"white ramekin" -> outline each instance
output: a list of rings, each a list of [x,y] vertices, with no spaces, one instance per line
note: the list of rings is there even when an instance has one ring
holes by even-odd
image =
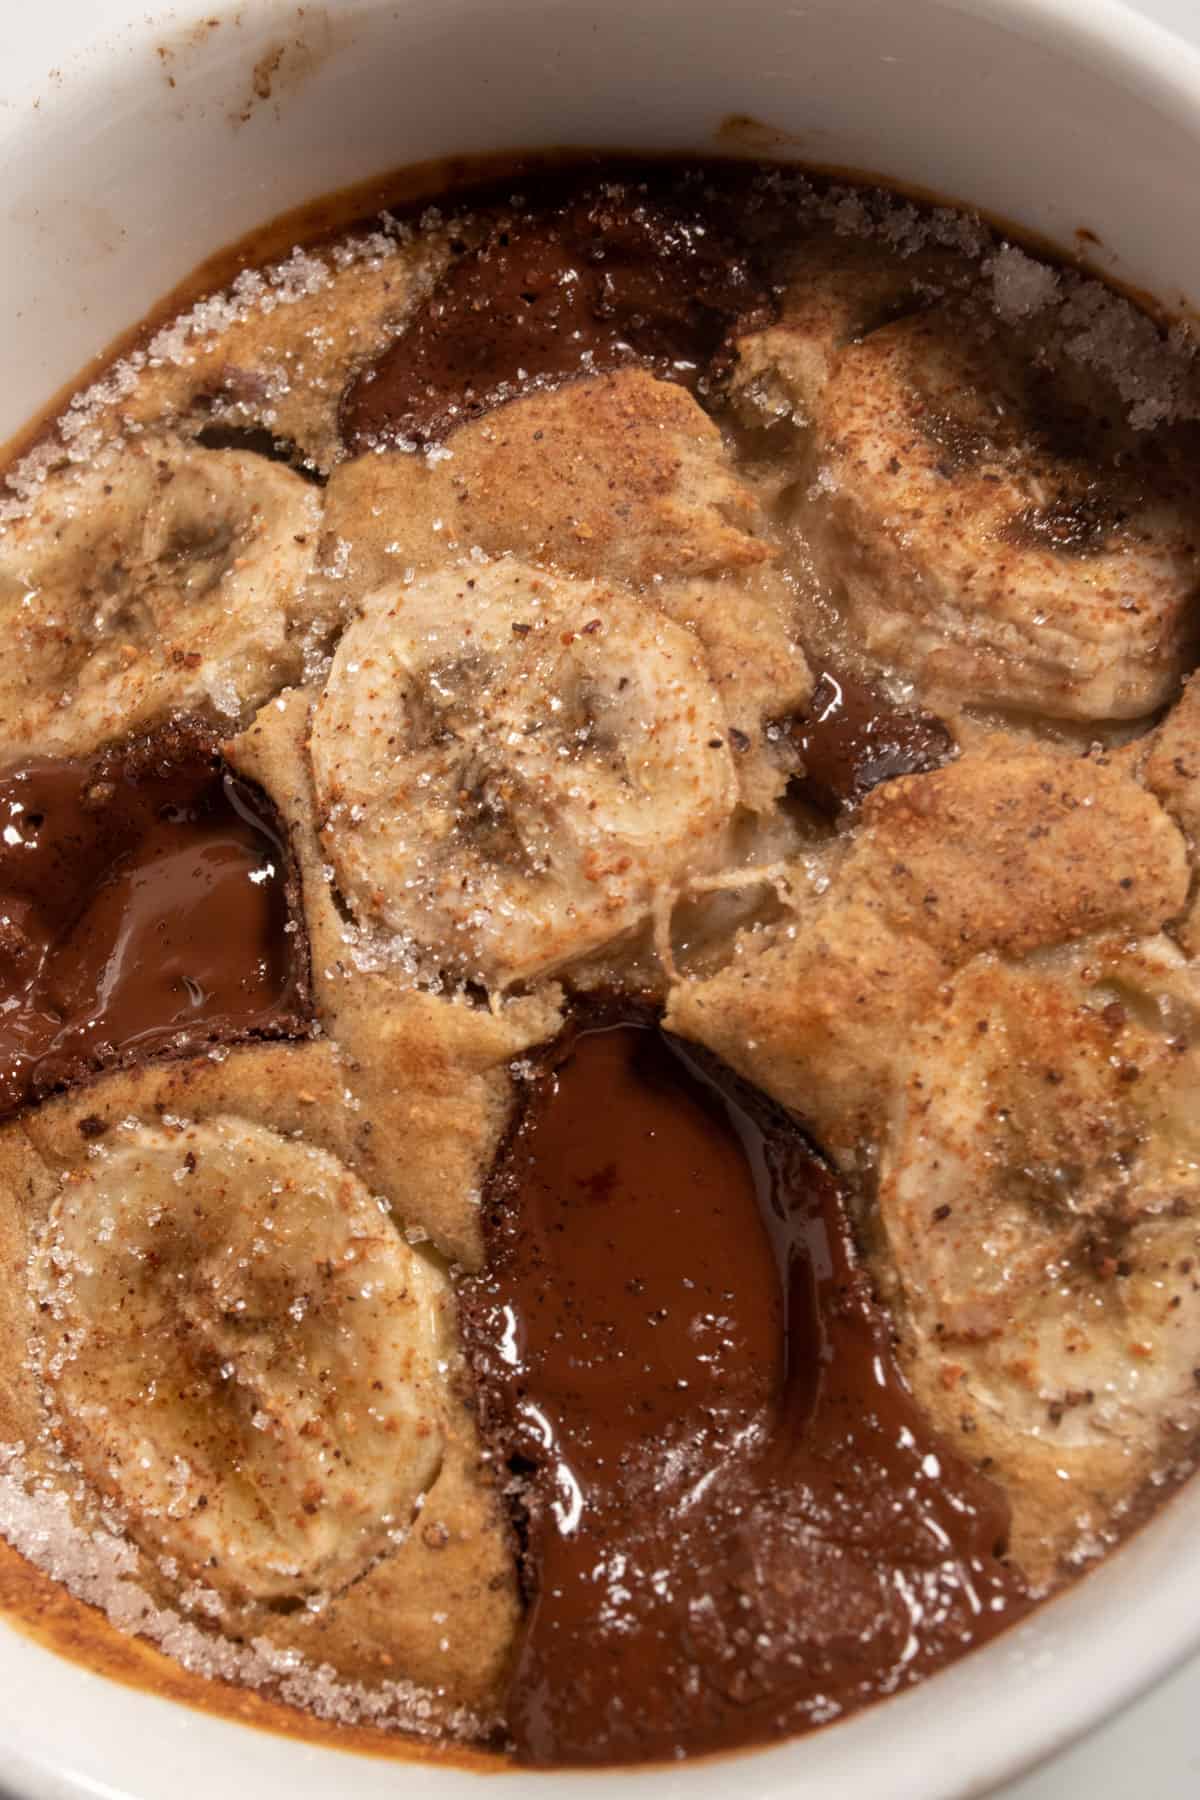
[[[1172,304],[1200,293],[1200,56],[1110,0],[329,0],[324,5],[245,0],[237,11],[188,0],[152,18],[132,0],[7,0],[0,25],[0,302],[4,324],[1,439],[206,255],[285,208],[404,163],[453,153],[548,145],[719,149],[722,120],[746,114],[779,131],[781,155],[873,171],[973,202],[1071,248],[1080,227],[1099,235],[1103,266]],[[919,1689],[812,1737],[731,1761],[633,1773],[537,1777],[544,1800],[749,1800],[945,1800],[981,1793],[1110,1715],[1200,1643],[1200,1481],[1105,1566],[1021,1627]],[[56,1658],[0,1625],[0,1786],[21,1796],[207,1800],[216,1795],[477,1800],[490,1776],[352,1757],[259,1733],[112,1683]],[[283,47],[271,98],[250,104],[255,63]]]

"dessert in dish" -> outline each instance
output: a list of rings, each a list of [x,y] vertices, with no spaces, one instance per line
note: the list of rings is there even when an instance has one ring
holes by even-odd
[[[1103,1556],[1192,1467],[1200,1422],[1193,861],[1199,824],[1197,379],[1190,343],[1082,274],[1038,260],[971,217],[771,167],[601,162],[381,216],[239,278],[144,337],[11,465],[0,525],[0,1319],[0,1532],[76,1597],[193,1670],[320,1716],[545,1764],[633,1762],[756,1744],[821,1724],[937,1672]]]

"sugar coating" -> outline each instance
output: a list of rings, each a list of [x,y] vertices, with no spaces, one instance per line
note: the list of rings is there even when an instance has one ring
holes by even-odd
[[[1060,292],[1060,277],[1053,269],[1011,244],[1005,244],[982,264],[982,271],[992,282],[992,301],[995,311],[1005,323],[1014,324],[1037,313],[1056,300]]]
[[[218,1635],[176,1610],[159,1606],[134,1578],[138,1555],[127,1541],[101,1524],[90,1530],[75,1523],[67,1494],[34,1478],[21,1444],[0,1444],[0,1533],[25,1558],[83,1602],[98,1609],[118,1631],[147,1640],[193,1674],[262,1691],[333,1724],[363,1724],[432,1738],[448,1733],[465,1740],[480,1739],[490,1725],[462,1707],[449,1707],[437,1693],[404,1681],[384,1681],[372,1688],[339,1679],[329,1665],[313,1664],[298,1651],[279,1649],[262,1637],[240,1645]],[[181,1591],[180,1601],[208,1619],[219,1616],[220,1601],[210,1591],[194,1585]]]
[[[1049,316],[1051,330],[1042,352],[1049,366],[1070,360],[1111,381],[1124,405],[1131,425],[1140,430],[1200,418],[1200,386],[1195,378],[1196,336],[1190,321],[1180,320],[1164,332],[1148,315],[1098,280],[1071,269],[1059,270],[1001,237],[978,216],[944,207],[921,209],[884,191],[835,185],[818,191],[804,176],[778,177],[805,221],[829,224],[842,236],[879,239],[907,258],[931,248],[951,249],[978,263],[989,284],[991,306],[1005,324],[1015,324],[1039,314]]]
[[[1192,325],[1182,320],[1165,332],[1129,302],[1096,279],[1054,268],[1001,238],[978,215],[948,207],[921,208],[886,191],[835,184],[818,187],[800,172],[768,171],[755,180],[755,203],[787,202],[803,227],[830,226],[841,236],[877,239],[906,258],[936,247],[979,261],[998,318],[1009,324],[1049,311],[1055,326],[1044,352],[1050,362],[1068,358],[1112,380],[1135,428],[1200,418],[1200,391],[1194,378],[1196,343]],[[256,314],[267,316],[333,286],[339,274],[358,265],[379,266],[430,231],[468,229],[469,215],[446,220],[438,208],[424,211],[418,229],[384,211],[371,231],[349,233],[318,254],[296,246],[287,257],[262,269],[244,269],[226,289],[202,299],[162,327],[145,346],[116,361],[102,376],[70,401],[52,433],[8,471],[0,501],[0,524],[28,512],[50,471],[65,462],[88,464],[102,451],[116,407],[132,396],[146,373],[166,366],[185,367],[201,347]]]
[[[197,352],[255,315],[268,316],[333,287],[338,275],[357,266],[379,267],[413,243],[413,227],[384,211],[374,231],[347,233],[326,251],[315,253],[296,245],[286,257],[261,269],[244,269],[224,290],[205,296],[160,328],[146,345],[117,360],[86,388],[74,395],[48,435],[7,471],[0,497],[0,534],[6,521],[28,514],[50,472],[66,463],[86,466],[128,431],[140,432],[135,424],[114,433],[113,421],[121,404],[133,396],[148,373],[169,366],[183,368],[195,359]]]

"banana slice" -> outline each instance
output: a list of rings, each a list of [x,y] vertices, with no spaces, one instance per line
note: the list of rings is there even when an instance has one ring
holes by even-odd
[[[788,583],[772,566],[775,553],[752,495],[739,477],[717,427],[683,388],[628,369],[529,395],[458,429],[437,459],[401,453],[362,456],[335,469],[327,491],[321,569],[333,604],[411,572],[444,566],[471,552],[521,557],[563,575],[622,582],[646,592],[663,612],[696,633],[732,727],[744,741],[737,760],[742,799],[757,810],[770,811],[788,777],[764,727],[808,704],[813,682],[794,629],[794,601]]]
[[[0,761],[30,752],[80,753],[176,709],[200,712],[230,723],[243,720],[276,688],[302,671],[305,633],[320,634],[328,622],[304,588],[318,542],[321,501],[302,479],[258,456],[230,451],[203,451],[149,438],[134,441],[83,471],[65,470],[51,479],[33,513],[7,526],[0,537],[0,626],[7,651],[0,672]]]
[[[513,561],[448,570],[374,594],[342,640],[312,725],[310,758],[328,858],[357,915],[406,936],[457,974],[503,987],[554,968],[632,929],[649,915],[660,891],[719,860],[738,793],[724,717],[688,633],[616,589],[553,578]]]
[[[795,446],[795,481],[787,514],[801,577],[876,666],[913,677],[933,705],[975,704],[1085,721],[1138,719],[1170,698],[1197,647],[1196,483],[1186,446],[1117,432],[1109,423],[1101,393],[1066,392],[997,323],[945,302],[842,341],[843,322],[818,305],[763,340],[743,342],[743,388],[773,394],[806,427]]]
[[[945,1334],[976,1339],[1003,1330],[1013,1299],[1104,1231],[1124,1231],[1143,1213],[1162,1212],[1180,1195],[1200,1189],[1200,1125],[1188,1117],[1200,1070],[1200,1052],[1191,1045],[1200,1017],[1200,978],[1165,936],[1129,949],[1123,942],[1077,947],[1016,967],[980,958],[957,978],[949,1002],[913,1030],[906,1055],[912,1074],[898,1101],[883,1160],[880,1209],[910,1303],[930,1310]]]
[[[954,1431],[969,1430],[972,1454],[991,1455],[1010,1481],[1024,1556],[1044,1569],[1086,1517],[1107,1515],[1200,1419],[1195,1369],[1200,1351],[1200,1291],[1191,1276],[1200,1242],[1200,1124],[1194,1102],[1200,1079],[1200,976],[1167,938],[1095,940],[1013,967],[986,956],[971,963],[909,1037],[907,1080],[897,1092],[880,1168],[879,1214],[919,1394]],[[1042,1542],[1041,1496],[1047,1481],[1060,1488],[1055,1541]]]
[[[174,1130],[130,1122],[113,1148],[65,1178],[32,1263],[32,1290],[41,1315],[43,1373],[54,1402],[61,1439],[96,1490],[120,1504],[132,1536],[241,1598],[266,1599],[338,1592],[401,1541],[440,1467],[443,1445],[444,1278],[404,1242],[383,1205],[328,1152],[298,1145],[259,1125],[220,1117]]]

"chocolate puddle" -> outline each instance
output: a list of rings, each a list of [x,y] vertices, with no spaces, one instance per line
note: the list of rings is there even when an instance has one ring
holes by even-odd
[[[838,1185],[792,1124],[753,1091],[644,1023],[571,1031],[533,1086],[486,1207],[488,1269],[461,1286],[463,1326],[478,1381],[484,1430],[517,1474],[529,1611],[509,1690],[509,1730],[517,1758],[529,1764],[600,1764],[682,1756],[768,1740],[808,1729],[916,1680],[1002,1628],[1030,1604],[1018,1579],[1001,1560],[1008,1515],[1001,1493],[930,1436],[893,1365],[888,1332],[855,1261]]]
[[[395,444],[436,442],[454,427],[526,392],[631,364],[650,368],[661,377],[693,386],[708,372],[736,319],[746,327],[766,314],[767,299],[746,255],[730,242],[714,209],[668,207],[644,196],[640,185],[612,184],[558,206],[543,206],[496,231],[477,249],[464,249],[427,301],[383,355],[353,380],[342,400],[342,439],[352,452]]]
[[[167,1049],[186,1049],[232,1036],[276,1034],[301,1028],[307,1005],[305,954],[284,846],[262,797],[223,770],[211,733],[201,725],[177,724],[85,759],[38,759],[0,778],[0,1117],[135,1050],[139,1057]]]
[[[876,688],[839,670],[836,674],[826,669],[820,676],[806,715],[790,721],[788,730],[804,769],[793,785],[801,797],[830,817],[854,808],[873,788],[890,779],[938,768],[955,754],[954,740],[942,721],[922,710],[897,708]]]

